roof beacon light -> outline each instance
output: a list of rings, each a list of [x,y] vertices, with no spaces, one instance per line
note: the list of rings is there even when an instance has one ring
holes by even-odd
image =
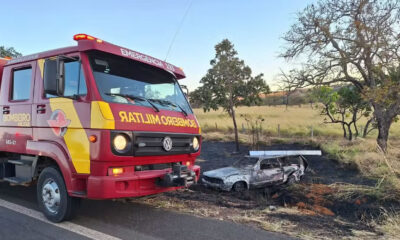
[[[92,40],[98,42],[96,43],[101,43],[104,41],[102,40],[86,34],[77,34],[75,35],[74,35],[73,39],[77,41],[82,40]]]

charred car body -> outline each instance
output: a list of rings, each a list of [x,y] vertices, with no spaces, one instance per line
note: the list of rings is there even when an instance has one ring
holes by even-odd
[[[204,172],[203,175],[202,182],[207,186],[227,191],[241,191],[252,188],[261,188],[274,185],[289,184],[300,181],[308,166],[308,163],[306,159],[301,153],[301,151],[292,152],[292,153],[285,151],[270,151],[266,152],[262,151],[252,151],[249,156],[244,157],[236,162],[231,166]],[[306,151],[312,155],[321,155],[320,151]]]

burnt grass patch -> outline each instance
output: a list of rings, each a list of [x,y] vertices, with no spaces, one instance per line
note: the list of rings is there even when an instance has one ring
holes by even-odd
[[[384,235],[370,221],[378,219],[383,209],[389,209],[400,211],[400,201],[395,198],[382,198],[376,187],[379,183],[377,179],[367,178],[361,175],[357,168],[342,165],[337,161],[324,156],[308,156],[309,167],[304,177],[300,183],[289,186],[284,185],[265,189],[254,189],[243,193],[225,192],[207,188],[200,183],[193,186],[189,189],[166,193],[132,201],[139,201],[158,206],[191,213],[202,216],[211,217],[223,220],[231,220],[257,226],[269,230],[286,233],[293,236],[319,238],[331,238],[340,239],[345,237],[366,238],[378,238]],[[196,163],[201,166],[202,172],[228,166],[248,153],[249,149],[247,146],[241,146],[240,154],[233,154],[235,146],[233,142],[225,142],[203,141],[202,152]],[[318,148],[312,145],[290,144],[277,144],[270,146],[263,146],[259,150],[313,150]]]

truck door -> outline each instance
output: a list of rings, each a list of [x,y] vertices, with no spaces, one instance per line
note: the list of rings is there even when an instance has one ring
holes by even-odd
[[[18,64],[6,67],[3,73],[3,80],[1,84],[0,121],[0,150],[9,152],[26,153],[26,145],[27,141],[32,139],[32,105],[33,99],[34,79],[36,67],[36,62],[31,62]]]
[[[88,99],[86,80],[80,61],[78,59],[78,54],[61,60],[64,67],[64,92],[62,96],[58,96],[44,93],[44,78],[49,77],[56,79],[56,70],[53,71],[54,75],[47,75],[46,68],[54,67],[55,58],[43,59],[39,60],[39,67],[40,71],[38,85],[35,92],[35,98],[33,114],[34,114],[34,126],[33,131],[35,140],[48,140],[57,142],[68,153],[71,160],[71,165],[73,165],[77,173],[90,173],[89,164],[89,143],[85,128],[86,129],[90,127],[90,102]]]

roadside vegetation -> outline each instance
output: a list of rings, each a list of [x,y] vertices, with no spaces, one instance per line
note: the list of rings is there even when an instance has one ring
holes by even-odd
[[[366,138],[360,136],[350,141],[343,138],[343,130],[341,125],[328,123],[324,123],[325,116],[320,114],[319,109],[321,108],[314,106],[312,109],[309,105],[293,106],[288,108],[284,105],[279,106],[267,106],[239,107],[237,110],[238,115],[243,116],[237,120],[240,127],[240,142],[251,145],[253,140],[252,130],[245,118],[260,119],[264,120],[258,124],[259,134],[258,141],[258,148],[263,145],[267,145],[283,143],[290,143],[310,144],[319,148],[330,158],[334,159],[348,168],[356,168],[364,175],[368,177],[383,178],[384,183],[391,182],[394,188],[400,189],[400,122],[394,123],[391,128],[390,133],[390,139],[387,154],[382,153],[375,140],[377,134],[377,130],[373,130]],[[226,141],[232,141],[232,127],[227,120],[229,118],[224,112],[220,110],[203,113],[201,109],[195,109],[196,116],[202,127],[202,131],[205,138],[209,140]],[[359,123],[365,123],[368,118],[361,118]]]
[[[245,193],[225,192],[205,188],[200,184],[187,189],[144,198],[126,200],[140,203],[144,203],[153,206],[215,219],[232,221],[286,234],[304,239],[396,239],[399,234],[400,187],[397,174],[392,172],[376,146],[376,142],[372,137],[366,140],[357,138],[351,142],[340,137],[316,137],[312,139],[308,137],[281,137],[262,135],[259,140],[258,148],[263,150],[292,149],[323,149],[323,158],[309,158],[310,167],[303,181],[288,187],[284,186],[268,189],[251,190]],[[239,133],[239,139],[242,148],[240,155],[232,154],[235,148],[234,139],[234,132],[226,131],[207,131],[203,133],[204,140],[202,152],[196,163],[205,171],[228,165],[245,154],[252,148],[248,134]],[[389,154],[394,156],[387,160],[393,168],[398,167],[399,150],[389,145]],[[392,144],[400,144],[399,140],[391,139]]]
[[[396,239],[400,232],[400,147],[400,123],[394,123],[391,129],[389,143],[386,155],[381,151],[376,142],[376,129],[365,138],[359,136],[350,141],[344,138],[341,125],[324,123],[319,107],[309,105],[291,106],[283,105],[279,106],[237,107],[239,132],[238,136],[243,156],[249,149],[322,149],[323,159],[313,159],[310,163],[310,167],[303,182],[287,187],[274,188],[267,191],[262,189],[249,191],[243,194],[220,192],[197,185],[185,190],[163,194],[142,199],[127,200],[147,204],[158,207],[221,220],[227,220],[259,227],[265,230],[279,232],[304,239]],[[205,141],[201,155],[197,163],[206,171],[225,164],[240,156],[231,153],[235,150],[235,136],[229,115],[223,110],[204,112],[200,109],[195,109],[196,114],[202,128],[202,134]],[[311,125],[314,130],[314,136],[311,136]],[[367,122],[362,117],[359,122]]]
[[[273,137],[282,137],[286,138],[297,137],[311,137],[311,128],[315,137],[339,138],[343,137],[343,131],[341,125],[338,124],[324,123],[325,116],[320,114],[322,107],[320,104],[314,104],[312,108],[310,104],[304,104],[302,105],[292,105],[287,110],[285,105],[266,106],[238,107],[236,111],[238,116],[237,123],[239,132],[247,131],[248,127],[247,122],[244,116],[247,116],[253,119],[260,117],[264,119],[261,125],[261,129],[266,136]],[[221,109],[204,113],[202,109],[194,109],[196,116],[200,123],[203,132],[230,132],[234,130],[228,114]],[[393,124],[390,131],[391,139],[400,139],[400,122]],[[371,140],[377,136],[377,130],[374,130],[366,137]],[[367,118],[362,118],[359,121],[361,127],[366,123]]]

